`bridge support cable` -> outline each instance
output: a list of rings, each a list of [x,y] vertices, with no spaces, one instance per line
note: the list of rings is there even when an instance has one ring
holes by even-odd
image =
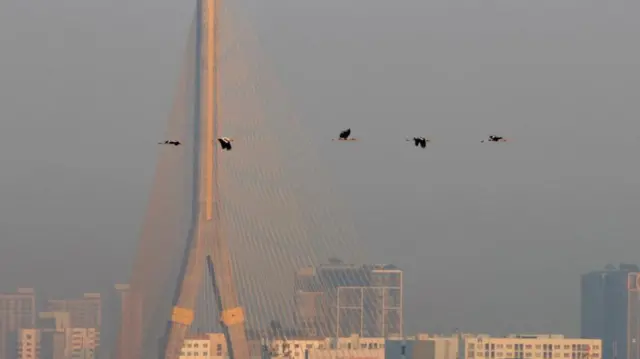
[[[268,61],[257,49],[259,44],[250,27],[236,18],[238,2],[199,0],[193,36],[190,89],[183,92],[192,98],[181,119],[172,119],[175,127],[180,122],[185,146],[161,148],[175,158],[171,166],[159,167],[157,176],[165,181],[179,177],[183,197],[170,199],[159,189],[152,192],[152,203],[164,203],[161,210],[150,208],[146,226],[156,226],[140,239],[148,251],[145,258],[139,253],[133,276],[147,308],[141,325],[144,338],[127,359],[154,358],[176,359],[189,332],[220,331],[226,326],[227,345],[236,359],[263,355],[262,350],[255,351],[255,341],[268,343],[297,336],[327,337],[374,334],[369,328],[378,326],[380,314],[363,308],[379,308],[369,302],[383,299],[387,294],[365,294],[364,284],[371,281],[369,273],[360,266],[367,262],[366,246],[360,246],[339,195],[330,190],[329,180],[313,147],[326,146],[304,132],[303,126],[284,100],[283,91],[265,65]],[[214,140],[222,136],[234,138],[233,151],[222,152]],[[343,266],[328,263],[333,256],[345,262]],[[210,289],[213,284],[220,290],[219,301]],[[212,261],[214,271],[209,273],[206,258]],[[167,223],[175,223],[174,228],[164,233]],[[352,287],[338,292],[337,287]],[[152,233],[162,239],[150,238]]]
[[[159,358],[172,359],[177,359],[180,355],[185,337],[194,319],[194,310],[202,276],[202,260],[201,256],[204,240],[204,230],[201,206],[203,194],[202,173],[204,167],[201,162],[206,156],[201,155],[203,150],[202,127],[202,100],[201,89],[203,21],[202,20],[203,4],[202,0],[198,0],[196,13],[195,74],[195,86],[193,125],[194,131],[190,143],[193,155],[193,170],[191,223],[189,232],[173,298],[173,306],[164,336],[160,338],[159,349]]]
[[[324,263],[332,256],[340,257],[348,263],[365,263],[354,259],[362,256],[362,247],[354,246],[352,227],[344,226],[345,220],[331,205],[336,194],[327,193],[322,174],[315,171],[317,167],[308,150],[309,137],[303,134],[294,117],[282,110],[283,104],[275,93],[280,90],[260,66],[264,59],[246,50],[253,45],[247,39],[245,27],[222,26],[221,36],[228,46],[220,63],[223,90],[220,102],[221,132],[236,139],[234,151],[218,156],[221,166],[219,184],[224,190],[220,192],[222,222],[229,240],[238,287],[240,300],[246,308],[246,317],[250,340],[259,332],[272,337],[277,334],[271,328],[271,321],[278,321],[284,328],[291,329],[296,326],[295,279],[297,271]],[[316,330],[318,334],[332,335],[335,331],[336,315],[328,313],[324,329]],[[332,290],[338,281],[349,278],[320,279],[316,287],[320,293],[323,289]],[[362,277],[357,281],[364,282],[366,275],[354,270],[349,277]],[[366,322],[374,320],[371,313],[360,313]],[[228,26],[229,16],[221,20]]]
[[[341,198],[330,190],[326,174],[318,169],[321,162],[316,154],[313,137],[306,135],[298,118],[287,111],[291,108],[283,100],[283,91],[266,67],[267,60],[257,48],[258,43],[247,23],[237,23],[238,17],[226,16],[221,19],[221,41],[228,45],[220,62],[222,82],[221,118],[238,118],[238,121],[223,121],[222,131],[237,140],[237,144],[230,156],[219,156],[222,168],[220,178],[223,224],[227,231],[237,277],[240,299],[247,309],[248,328],[269,332],[271,320],[279,320],[284,328],[297,327],[296,288],[296,273],[302,269],[325,264],[330,257],[338,257],[346,263],[362,264],[367,262],[366,246],[358,245],[354,230],[344,210],[338,204]],[[323,327],[316,330],[317,335],[335,335],[338,318],[335,310],[337,293],[330,294],[340,282],[343,286],[348,281],[364,283],[370,279],[365,271],[355,269],[350,272],[345,270],[330,278],[316,278],[314,285],[323,301],[318,310],[327,312]],[[369,327],[380,321],[380,313],[366,312],[358,314],[357,328],[361,322],[368,322]],[[341,291],[340,296],[358,296],[362,290],[353,288],[353,295],[348,291]],[[341,320],[345,323],[350,315],[345,314]],[[238,2],[228,3],[234,7]]]
[[[122,304],[124,315],[119,331],[116,356],[121,359],[157,358],[157,342],[162,333],[167,313],[171,305],[171,297],[166,295],[168,282],[172,282],[175,276],[177,264],[175,253],[184,248],[184,237],[189,224],[184,220],[189,211],[184,209],[191,202],[190,193],[190,153],[181,147],[158,146],[158,157],[153,184],[151,188],[147,210],[142,225],[137,249],[129,282],[130,288]],[[176,90],[164,138],[187,138],[193,127],[189,120],[193,117],[192,103],[194,82],[195,49],[195,19],[188,32],[188,37],[182,70],[177,82]],[[162,316],[165,320],[159,321]]]

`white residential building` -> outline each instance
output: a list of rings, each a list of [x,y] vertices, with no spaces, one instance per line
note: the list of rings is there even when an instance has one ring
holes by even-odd
[[[493,337],[486,335],[463,338],[459,344],[460,359],[601,359],[602,351],[602,344],[600,339],[588,339],[566,338],[562,335],[547,334],[543,335],[521,335],[514,334],[504,337]]]
[[[17,347],[18,351],[17,356],[18,359],[40,359],[40,333],[38,329],[20,329],[18,333],[18,340]]]

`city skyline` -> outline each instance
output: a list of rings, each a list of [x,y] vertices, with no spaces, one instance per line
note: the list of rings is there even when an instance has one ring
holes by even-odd
[[[405,270],[407,325],[414,332],[422,322],[435,331],[447,331],[449,326],[520,332],[553,329],[578,336],[579,275],[612,262],[633,262],[640,246],[634,239],[638,229],[638,177],[633,155],[638,151],[635,95],[638,79],[633,69],[640,57],[632,45],[638,28],[633,13],[638,5],[617,1],[597,5],[580,2],[495,2],[485,6],[439,0],[426,3],[410,0],[400,6],[375,1],[367,6],[334,2],[300,5],[278,0],[265,5],[240,0],[292,104],[315,143],[351,213],[365,249],[373,252],[369,262],[394,263]],[[0,112],[5,123],[0,138],[0,159],[5,180],[0,187],[0,282],[4,291],[22,286],[39,288],[57,297],[127,282],[156,155],[155,144],[162,136],[158,118],[166,117],[192,7],[168,1],[131,3],[127,11],[95,0],[55,7],[49,0],[28,3],[4,2],[0,5],[0,35],[4,61],[0,68]],[[403,139],[414,132],[423,132],[441,145],[422,153],[406,147],[377,147],[388,137]],[[345,126],[351,126],[362,140],[357,146],[334,146],[326,141]],[[475,142],[496,130],[516,139],[506,147],[476,147]]]
[[[638,352],[634,334],[635,308],[639,302],[635,283],[640,281],[640,267],[634,264],[622,263],[617,268],[609,264],[605,269],[592,271],[581,275],[582,339],[545,334],[518,334],[504,333],[500,337],[456,331],[449,336],[433,333],[429,335],[422,331],[401,335],[389,333],[387,340],[399,340],[403,338],[413,341],[435,340],[447,346],[451,339],[458,343],[460,338],[464,338],[458,349],[465,359],[478,359],[486,355],[474,354],[474,343],[491,343],[491,351],[496,350],[495,358],[508,359],[514,343],[523,343],[529,340],[536,345],[519,344],[524,353],[517,357],[528,358],[530,349],[537,358],[545,340],[545,358],[584,359],[582,354],[576,356],[576,350],[586,353],[588,359],[635,359]],[[88,359],[98,352],[98,357],[112,357],[113,353],[108,350],[101,352],[104,332],[108,342],[114,340],[115,326],[127,325],[122,316],[119,320],[109,322],[110,327],[105,332],[101,318],[105,315],[109,317],[127,315],[127,311],[113,312],[115,307],[123,306],[128,285],[116,284],[110,290],[111,294],[86,293],[82,296],[63,299],[39,296],[34,288],[18,288],[12,293],[0,293],[0,323],[16,323],[8,331],[0,333],[2,350],[17,350],[22,354],[35,348],[35,344],[25,344],[34,338],[39,353],[62,351],[61,344],[55,344],[57,335],[69,336],[69,345],[81,351],[85,344],[90,352]],[[359,265],[347,264],[333,258],[311,271],[303,267],[295,276],[303,276],[295,292],[303,288],[314,289],[308,279],[310,274],[318,276],[318,280],[331,280],[333,286],[349,289],[357,285],[388,285],[375,279],[375,271],[385,271],[398,272],[398,268],[392,265]],[[269,337],[276,347],[279,340],[307,343],[322,343],[336,337],[336,333],[307,333],[303,322],[302,326],[292,331],[274,331]],[[343,327],[351,332],[344,332],[337,336],[348,341],[359,339],[385,342],[385,336],[372,332],[362,334],[361,329]],[[260,349],[264,333],[253,333],[248,329],[252,353]],[[211,332],[205,339],[213,344],[222,342],[222,352],[226,351],[222,332]],[[201,340],[203,334],[193,332],[186,337],[183,349],[183,356],[187,357],[186,351],[190,340]],[[417,347],[408,350],[425,350],[420,343],[411,342]],[[322,349],[322,345],[334,345],[327,341],[326,344],[313,344],[313,348]],[[58,334],[60,328],[68,328],[67,334]],[[444,354],[440,359],[453,359]],[[332,273],[320,274],[327,270]]]

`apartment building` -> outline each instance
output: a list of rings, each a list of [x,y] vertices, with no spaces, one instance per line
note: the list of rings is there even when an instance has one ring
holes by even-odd
[[[598,339],[588,339],[566,338],[561,335],[523,335],[514,334],[504,337],[492,337],[487,335],[471,336],[460,338],[458,350],[460,359],[601,359],[602,353],[602,341]]]

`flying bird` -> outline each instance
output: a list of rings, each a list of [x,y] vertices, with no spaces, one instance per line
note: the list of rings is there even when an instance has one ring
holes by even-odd
[[[218,142],[219,142],[223,150],[227,150],[228,151],[232,150],[232,146],[231,142],[234,140],[227,137],[221,137],[223,138],[218,138]]]
[[[423,137],[414,137],[411,139],[412,138],[407,138],[406,141],[413,141],[415,146],[418,147],[426,148],[427,143],[431,141]]]
[[[341,141],[354,141],[357,139],[353,138],[349,138],[349,137],[351,133],[351,129],[349,128],[340,133],[338,140]]]
[[[505,138],[501,136],[490,135],[487,140],[480,141],[482,142],[480,143],[489,142],[507,142],[506,138]]]
[[[165,145],[172,145],[177,146],[181,145],[181,142],[179,141],[173,141],[167,140],[163,142],[159,142],[158,144]]]

